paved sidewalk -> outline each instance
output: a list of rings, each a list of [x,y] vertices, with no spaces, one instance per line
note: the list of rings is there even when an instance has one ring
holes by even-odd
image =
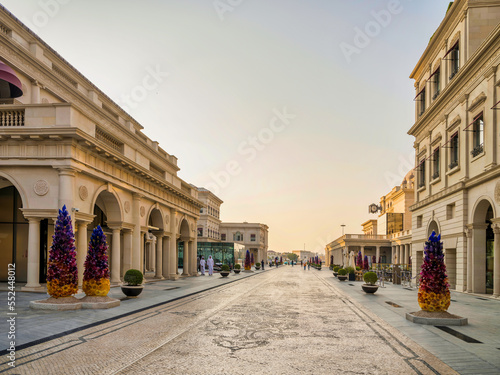
[[[385,283],[385,288],[379,288],[375,294],[365,294],[361,288],[362,281],[348,282],[339,282],[327,268],[321,271],[316,271],[318,276],[333,284],[353,300],[372,312],[426,349],[461,374],[500,374],[500,300],[478,295],[473,295],[465,293],[451,292],[451,304],[448,312],[457,315],[468,318],[468,326],[450,326],[451,331],[447,332],[433,326],[422,325],[409,322],[405,317],[406,312],[420,311],[417,299],[417,290],[405,288],[391,283]],[[460,338],[461,334],[480,342],[465,342],[466,337]]]
[[[120,306],[109,309],[86,309],[67,311],[34,310],[29,307],[29,301],[48,298],[48,295],[42,293],[22,292],[16,286],[16,334],[15,341],[17,350],[82,329],[84,327],[88,327],[158,305],[163,304],[190,295],[225,285],[249,277],[255,276],[264,272],[269,272],[273,270],[266,267],[265,271],[257,271],[249,273],[241,272],[238,276],[232,272],[228,277],[224,278],[217,272],[212,276],[182,277],[175,281],[165,280],[147,283],[139,298],[126,298],[119,287],[112,287],[108,296],[122,300]],[[0,309],[4,318],[0,326],[0,355],[6,354],[9,341],[8,336],[9,324],[7,320],[8,316],[7,291],[0,291],[0,301],[4,301]],[[79,298],[86,294],[82,293],[75,296]]]

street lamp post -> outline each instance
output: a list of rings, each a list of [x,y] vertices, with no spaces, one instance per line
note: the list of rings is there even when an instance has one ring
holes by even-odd
[[[344,227],[347,225],[343,224],[341,225],[342,229],[342,236],[344,236]]]

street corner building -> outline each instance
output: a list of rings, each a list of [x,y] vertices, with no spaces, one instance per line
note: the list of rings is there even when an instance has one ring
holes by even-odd
[[[407,133],[415,137],[416,174],[415,201],[411,208],[412,214],[412,242],[413,274],[417,274],[422,264],[425,242],[433,231],[440,233],[444,246],[445,260],[450,286],[458,291],[500,296],[500,146],[498,117],[500,108],[499,98],[500,72],[498,68],[500,61],[500,1],[457,0],[451,6],[410,76],[415,81],[416,99],[415,123]]]
[[[8,264],[16,263],[16,282],[25,283],[24,290],[42,290],[46,279],[48,253],[59,209],[65,204],[71,216],[75,233],[80,286],[82,281],[83,266],[92,229],[100,224],[107,236],[112,283],[119,283],[129,268],[139,269],[151,277],[174,279],[178,278],[178,265],[182,264],[184,276],[197,275],[197,224],[203,204],[198,199],[198,190],[178,177],[177,157],[169,154],[140,131],[144,128],[4,8],[0,6],[0,245],[0,281],[7,281]]]

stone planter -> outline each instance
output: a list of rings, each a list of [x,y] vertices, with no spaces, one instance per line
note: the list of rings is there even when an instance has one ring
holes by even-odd
[[[338,276],[338,272],[333,272],[334,277],[337,277]]]
[[[255,266],[255,270],[260,270],[260,267]]]
[[[220,271],[220,275],[223,277],[227,277],[229,275],[230,271]]]
[[[347,275],[338,275],[337,277],[339,281],[346,281],[348,277]]]
[[[122,285],[121,288],[122,292],[128,297],[135,297],[139,296],[142,292],[144,287],[143,285],[133,286],[126,285]]]
[[[349,281],[355,281],[356,277],[356,275],[354,273],[350,274],[352,273],[348,274],[348,277]]]
[[[233,270],[235,274],[239,274],[241,271],[241,269],[235,269]]]
[[[374,293],[378,290],[379,286],[377,285],[364,284],[363,283],[362,288],[365,293]]]

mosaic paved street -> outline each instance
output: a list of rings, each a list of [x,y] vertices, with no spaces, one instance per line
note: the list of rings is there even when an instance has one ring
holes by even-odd
[[[435,357],[351,300],[315,270],[305,271],[298,267],[283,267],[278,269],[191,296],[157,307],[19,351],[16,369],[10,371],[2,361],[0,373],[14,374],[253,374],[433,374],[456,374]]]

